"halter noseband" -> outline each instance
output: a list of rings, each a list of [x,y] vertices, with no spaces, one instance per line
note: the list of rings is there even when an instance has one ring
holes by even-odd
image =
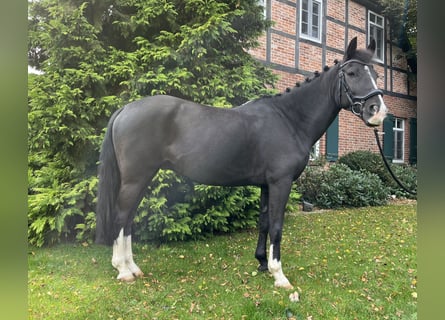
[[[352,63],[357,63],[368,66],[369,64],[363,62],[355,59],[351,59],[341,64],[339,67],[340,70],[338,75],[339,77],[339,104],[341,105],[342,92],[344,91],[348,100],[350,104],[346,109],[349,109],[354,115],[361,116],[363,109],[363,104],[369,99],[374,96],[379,95],[383,95],[382,90],[378,89],[374,89],[364,96],[355,96],[346,81],[344,71],[342,70],[347,64]]]

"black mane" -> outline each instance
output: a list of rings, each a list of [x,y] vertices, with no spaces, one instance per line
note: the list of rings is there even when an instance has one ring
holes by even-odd
[[[358,60],[364,63],[368,64],[372,62],[374,54],[371,50],[363,49],[361,50],[356,50],[353,55],[350,59]],[[301,82],[297,82],[294,87],[298,88],[302,86],[302,84],[306,84],[311,83],[314,79],[319,77],[331,69],[327,64],[320,73],[320,71],[314,71],[314,74],[312,78],[308,76]],[[292,91],[292,89],[288,87],[284,92],[280,92],[273,95],[272,94],[264,95],[252,101],[255,101],[266,98],[270,98],[282,96],[283,94],[288,93]],[[334,65],[337,65],[339,62],[336,58],[334,61]]]

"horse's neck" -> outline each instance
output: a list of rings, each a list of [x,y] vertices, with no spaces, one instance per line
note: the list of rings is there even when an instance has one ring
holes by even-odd
[[[280,99],[281,104],[277,103],[277,108],[279,108],[280,112],[286,116],[288,123],[292,126],[294,133],[298,136],[305,136],[306,140],[311,147],[324,133],[340,111],[340,107],[336,103],[337,82],[335,84],[336,74],[333,69],[332,72],[326,72],[322,74],[317,78],[313,79],[310,83],[305,83],[299,88],[295,88]]]

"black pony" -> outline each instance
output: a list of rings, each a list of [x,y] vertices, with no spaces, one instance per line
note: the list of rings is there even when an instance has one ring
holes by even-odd
[[[255,256],[260,262],[259,270],[269,270],[275,278],[275,287],[293,288],[281,268],[280,248],[285,208],[293,181],[297,179],[307,164],[311,147],[322,135],[343,107],[360,117],[369,126],[377,126],[382,123],[387,109],[375,82],[376,76],[371,64],[375,48],[373,40],[366,50],[357,50],[357,39],[353,38],[349,45],[342,62],[317,74],[312,80],[276,96],[257,99],[230,110],[206,106],[166,95],[151,96],[131,103],[116,111],[111,117],[102,147],[100,158],[96,242],[113,246],[112,264],[119,272],[117,279],[129,281],[144,274],[133,261],[131,245],[131,227],[136,210],[147,187],[159,169],[170,169],[193,180],[203,184],[229,186],[255,185],[261,188],[259,235]],[[271,240],[268,258],[266,252],[267,234]]]

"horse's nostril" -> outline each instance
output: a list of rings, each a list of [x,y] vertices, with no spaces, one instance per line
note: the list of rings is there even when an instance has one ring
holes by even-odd
[[[380,107],[377,105],[372,105],[371,104],[370,109],[372,113],[377,113],[379,111]]]

